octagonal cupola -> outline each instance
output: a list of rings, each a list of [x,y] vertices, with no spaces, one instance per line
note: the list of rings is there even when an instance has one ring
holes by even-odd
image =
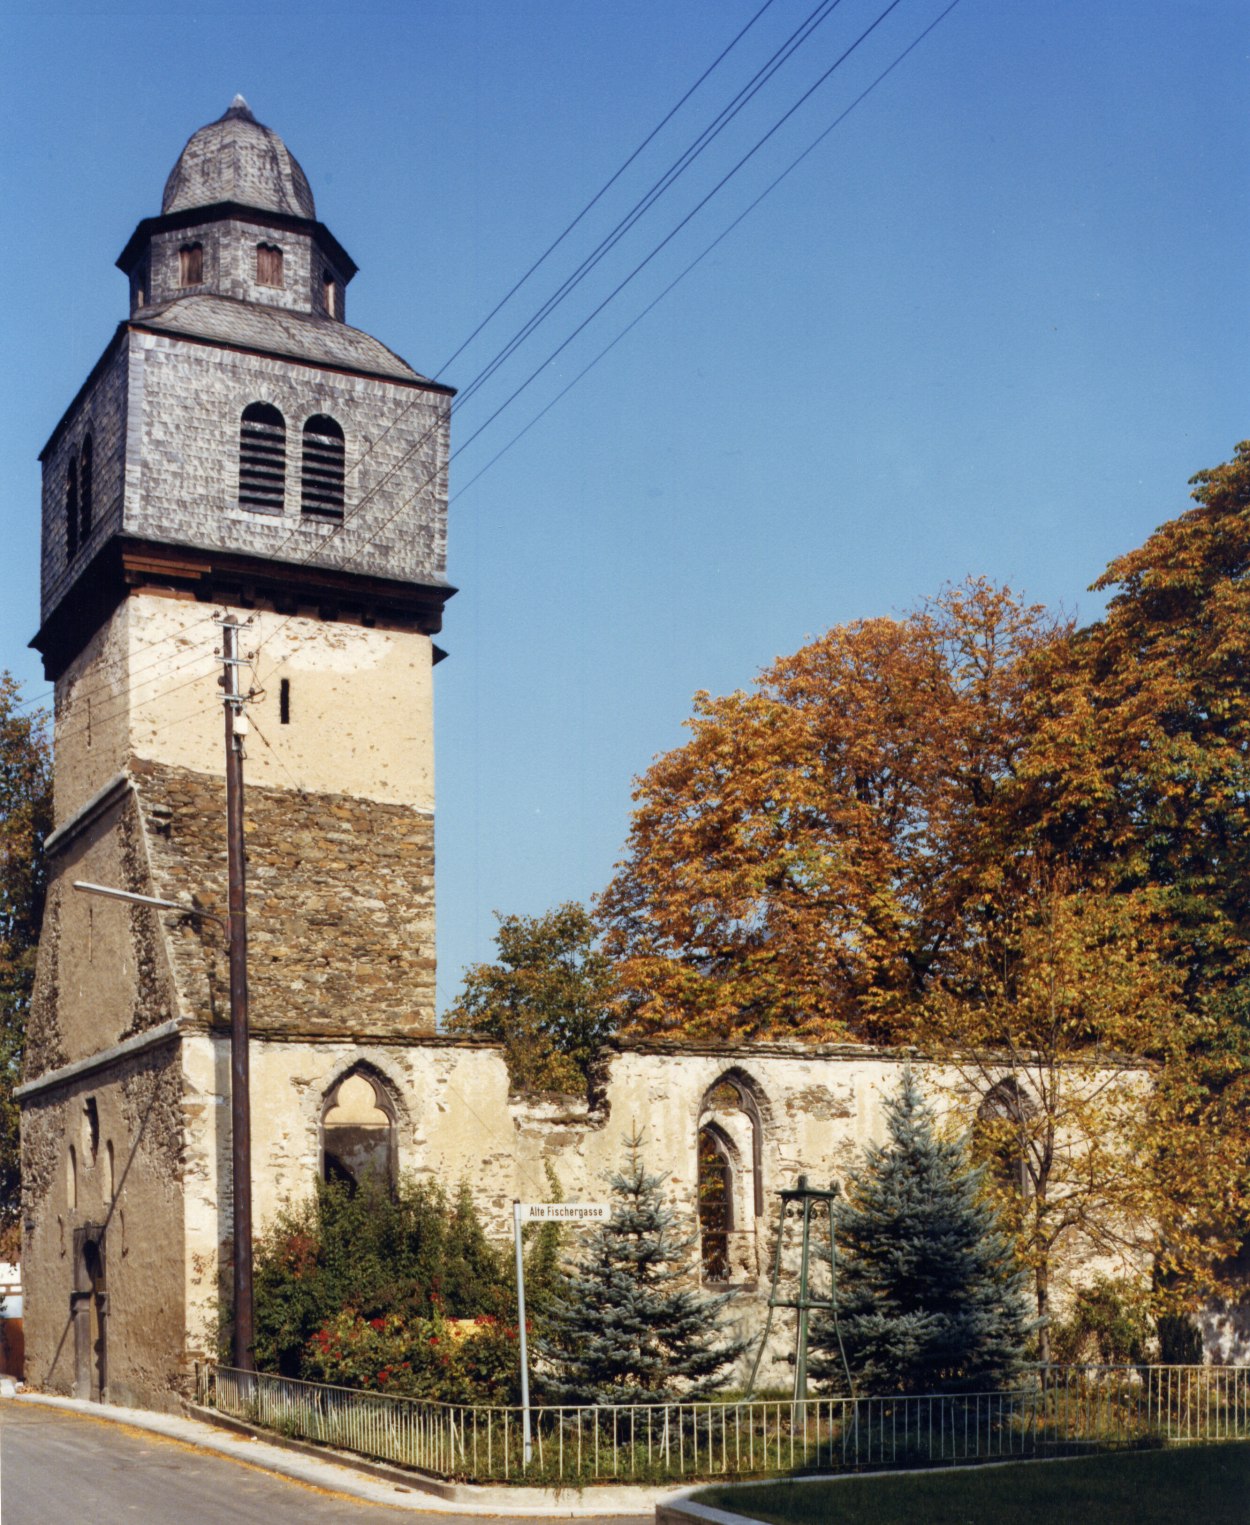
[[[315,202],[305,171],[279,135],[256,119],[244,97],[236,95],[224,115],[197,130],[186,143],[166,181],[160,216],[143,220],[117,262],[130,278],[131,315],[173,302],[208,294],[342,321],[346,286],[356,272],[355,264],[316,216]]]
[[[161,211],[166,214],[227,202],[308,219],[316,219],[315,204],[305,172],[278,134],[256,121],[243,95],[236,95],[224,115],[200,129],[188,140],[166,182]]]

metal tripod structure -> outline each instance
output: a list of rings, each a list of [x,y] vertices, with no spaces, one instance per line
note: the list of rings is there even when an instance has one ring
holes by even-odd
[[[766,1321],[747,1386],[746,1397],[750,1398],[768,1341],[775,1308],[796,1310],[794,1402],[807,1398],[807,1362],[810,1314],[814,1309],[831,1313],[850,1393],[854,1397],[854,1388],[843,1344],[838,1318],[836,1240],[833,1218],[833,1201],[840,1193],[835,1182],[826,1190],[809,1186],[806,1175],[799,1175],[795,1187],[782,1189],[778,1194],[781,1200],[776,1247]],[[801,1248],[798,1297],[785,1297],[778,1294],[788,1208],[795,1203],[799,1204],[801,1221]],[[810,1285],[813,1207],[824,1203],[828,1230],[828,1254],[830,1269],[830,1293],[828,1298],[813,1297]]]

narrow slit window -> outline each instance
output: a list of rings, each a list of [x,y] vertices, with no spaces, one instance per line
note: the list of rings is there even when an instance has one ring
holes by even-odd
[[[323,286],[325,310],[330,317],[339,317],[338,302],[338,290],[336,281],[332,273],[326,272],[323,277]]]
[[[203,246],[199,243],[191,243],[181,247],[179,251],[179,285],[183,288],[203,283]]]
[[[337,518],[342,518],[344,505],[345,467],[345,444],[343,430],[334,419],[324,415],[315,415],[305,423],[303,433],[302,484],[301,506],[304,513]]]
[[[79,460],[79,507],[80,543],[85,543],[91,532],[93,521],[93,444],[91,435],[87,435],[82,444]]]
[[[240,435],[239,503],[242,508],[258,512],[281,513],[284,508],[286,456],[284,419],[278,409],[269,404],[253,403],[243,410]]]
[[[283,252],[278,246],[262,243],[257,246],[256,255],[256,275],[257,285],[279,288],[284,286],[283,263]]]
[[[78,462],[71,458],[67,472],[65,514],[67,554],[71,560],[77,553],[79,541]]]
[[[281,724],[286,725],[290,723],[290,679],[282,678],[279,685],[279,718]]]

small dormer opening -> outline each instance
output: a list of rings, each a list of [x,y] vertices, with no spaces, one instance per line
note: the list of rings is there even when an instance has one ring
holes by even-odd
[[[285,424],[282,414],[272,405],[260,402],[247,405],[242,414],[240,431],[239,506],[253,511],[279,513],[283,511],[285,495]]]
[[[78,461],[72,457],[67,467],[65,515],[67,557],[72,560],[78,552],[79,542]]]
[[[339,308],[338,286],[334,276],[329,270],[323,273],[323,288],[325,309],[328,316],[335,318],[340,317]]]
[[[344,505],[345,469],[345,442],[342,427],[332,418],[325,415],[314,415],[305,422],[303,433],[302,482],[301,508],[304,513],[342,518]]]
[[[79,458],[79,507],[80,543],[85,544],[91,532],[93,521],[93,439],[89,433],[83,441]]]
[[[283,252],[279,247],[265,243],[257,244],[256,255],[256,280],[258,285],[276,288],[284,287]]]
[[[203,246],[197,242],[183,245],[179,251],[179,285],[183,288],[203,284]]]

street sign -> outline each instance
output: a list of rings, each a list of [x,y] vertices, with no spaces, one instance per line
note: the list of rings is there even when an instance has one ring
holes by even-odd
[[[560,1223],[572,1224],[610,1221],[612,1209],[610,1203],[585,1203],[571,1202],[525,1203],[518,1203],[521,1222]]]

